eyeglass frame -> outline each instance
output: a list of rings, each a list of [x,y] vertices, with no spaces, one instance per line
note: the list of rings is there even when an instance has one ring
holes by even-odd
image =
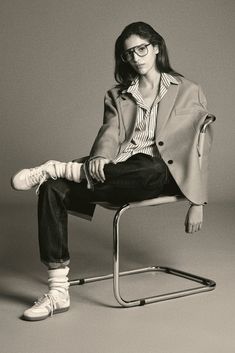
[[[147,55],[149,51],[148,50],[148,46],[152,44],[150,43],[147,44],[145,43],[139,45],[129,49],[125,51],[121,54],[121,58],[124,63],[126,63],[130,62],[133,58],[133,53],[137,54],[139,57],[143,57]],[[136,48],[142,47],[140,46],[145,46],[145,47],[147,50],[146,54],[142,55],[141,55],[136,52]],[[132,58],[130,60],[126,60],[124,57],[124,55],[127,53],[132,55]]]

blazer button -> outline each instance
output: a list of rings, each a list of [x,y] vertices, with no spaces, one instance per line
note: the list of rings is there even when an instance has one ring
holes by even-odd
[[[164,144],[164,142],[163,141],[159,141],[158,144],[159,146],[163,146]]]
[[[168,160],[168,164],[173,164],[173,160]]]

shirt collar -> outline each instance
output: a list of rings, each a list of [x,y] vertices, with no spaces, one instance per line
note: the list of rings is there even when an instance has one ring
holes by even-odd
[[[131,94],[134,98],[139,106],[147,110],[148,109],[144,102],[142,97],[139,91],[139,77],[137,77],[128,88],[126,91],[126,92]]]
[[[161,76],[160,84],[159,93],[154,103],[158,103],[165,94],[171,83],[172,84],[179,84],[179,82],[176,78],[171,75],[166,73],[162,73]],[[139,78],[138,76],[132,81],[131,85],[122,93],[130,93],[135,99],[139,105],[143,108],[148,109],[148,108],[145,104],[139,91]]]
[[[168,86],[169,84],[170,83],[179,85],[177,84],[179,84],[179,80],[175,77],[167,73],[162,73],[161,77],[164,85],[166,82]]]
[[[179,84],[179,80],[175,77],[167,73],[162,73],[161,76],[161,82],[165,87],[169,87],[171,83],[174,84]],[[122,93],[132,93],[137,91],[139,86],[139,77],[137,76],[132,82],[130,86],[126,89],[123,90]]]

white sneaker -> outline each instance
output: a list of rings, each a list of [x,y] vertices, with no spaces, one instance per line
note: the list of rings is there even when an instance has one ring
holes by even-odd
[[[50,316],[54,314],[61,313],[69,310],[70,304],[70,300],[69,293],[66,289],[65,293],[57,292],[56,294],[54,290],[52,295],[50,292],[46,294],[37,300],[32,307],[24,311],[23,318],[24,319],[28,321],[36,321],[43,320]]]
[[[34,168],[26,169],[21,170],[14,175],[11,180],[11,185],[13,189],[18,190],[28,190],[37,185],[38,185],[38,190],[41,185],[44,182],[50,177],[56,179],[56,175],[54,171],[54,165],[62,162],[51,160],[39,166]]]

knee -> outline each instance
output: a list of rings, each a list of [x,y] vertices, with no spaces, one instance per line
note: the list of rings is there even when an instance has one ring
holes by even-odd
[[[64,179],[55,179],[57,180],[51,179],[49,179],[41,185],[39,191],[39,196],[46,195],[55,194],[64,194],[64,193],[66,189]]]

